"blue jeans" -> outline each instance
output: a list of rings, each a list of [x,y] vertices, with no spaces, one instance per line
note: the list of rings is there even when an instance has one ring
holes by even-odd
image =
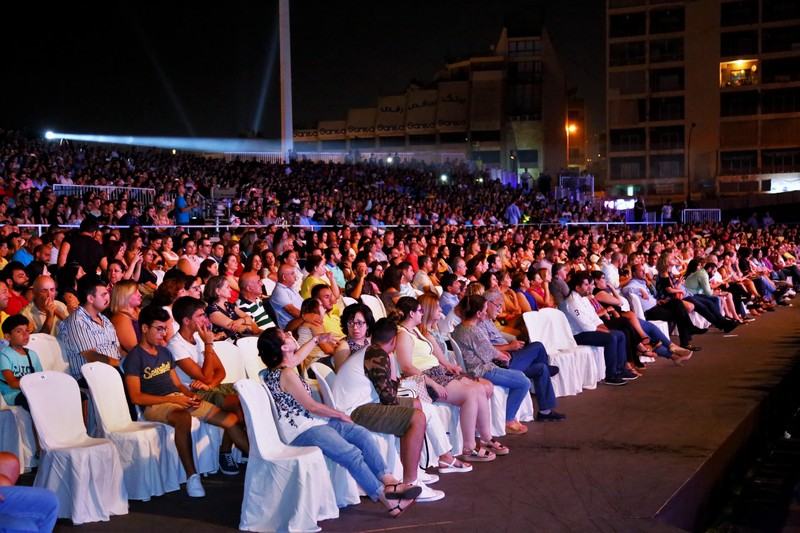
[[[4,498],[0,503],[0,529],[4,531],[32,531],[51,532],[55,525],[58,515],[59,506],[56,494],[48,489],[24,486],[2,486],[0,490],[0,494]]]
[[[325,456],[346,468],[358,484],[373,501],[377,500],[378,495],[383,486],[383,482],[379,479],[390,472],[387,467],[382,456],[369,431],[362,427],[352,423],[347,423],[337,419],[329,419],[327,424],[314,426],[297,436],[290,444],[297,446],[316,446],[320,448]]]
[[[669,350],[669,347],[672,343],[670,339],[664,334],[660,328],[647,320],[639,319],[639,322],[643,330],[654,344],[658,341],[662,343],[659,347],[655,349],[655,353],[664,358],[671,359],[671,354]]]
[[[529,392],[531,385],[530,379],[522,372],[518,370],[496,367],[483,374],[485,375],[481,376],[495,385],[509,388],[509,393],[506,408],[506,421],[516,420],[516,416],[521,404],[525,397]]]
[[[580,345],[586,345],[603,347],[607,378],[613,377],[621,373],[624,369],[627,358],[626,349],[626,340],[625,335],[622,331],[616,330],[610,330],[609,332],[595,331],[582,332],[574,336],[576,343]]]
[[[509,368],[522,371],[525,375],[533,381],[534,392],[539,410],[548,410],[556,407],[556,400],[548,366],[549,362],[549,357],[544,346],[541,342],[531,342],[521,349],[511,353],[512,357]]]

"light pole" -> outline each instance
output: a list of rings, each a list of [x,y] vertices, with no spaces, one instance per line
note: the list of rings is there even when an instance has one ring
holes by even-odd
[[[687,145],[687,150],[686,169],[687,179],[686,202],[686,206],[688,209],[691,199],[691,148],[692,134],[696,126],[696,123],[692,121],[688,136]]]
[[[565,126],[566,136],[566,167],[567,171],[570,167],[570,138],[571,134],[575,132],[577,128],[576,128],[575,124],[568,124]]]

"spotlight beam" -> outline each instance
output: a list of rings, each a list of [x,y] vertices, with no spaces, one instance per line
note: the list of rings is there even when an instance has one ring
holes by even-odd
[[[151,147],[192,151],[219,152],[281,152],[281,143],[277,140],[247,139],[201,138],[167,137],[123,136],[65,133],[48,131],[45,136],[48,139],[65,139],[83,142]]]

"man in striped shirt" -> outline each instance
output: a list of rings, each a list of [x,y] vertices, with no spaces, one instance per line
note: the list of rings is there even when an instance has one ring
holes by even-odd
[[[265,330],[276,326],[273,311],[267,307],[262,299],[262,283],[257,274],[253,272],[244,272],[239,279],[240,295],[237,304],[240,309],[252,317],[259,330],[250,333],[254,334],[259,334]]]

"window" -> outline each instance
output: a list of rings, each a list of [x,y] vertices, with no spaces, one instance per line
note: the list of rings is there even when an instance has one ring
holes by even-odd
[[[721,53],[721,57],[732,56],[738,57],[758,55],[758,31],[745,31],[743,32],[730,32],[721,34]]]
[[[800,4],[795,0],[763,0],[763,22],[775,22],[784,21],[792,19],[800,19]]]
[[[765,172],[781,173],[782,172],[796,172],[800,167],[800,147],[795,148],[775,150],[762,150],[762,167]]]
[[[720,113],[722,117],[734,116],[753,115],[758,113],[758,91],[749,91],[747,92],[734,92],[721,94],[720,106],[721,105]]]
[[[762,31],[762,49],[764,53],[787,51],[796,50],[800,50],[800,26],[791,26],[789,27],[765,28]]]
[[[735,60],[737,61],[724,62],[720,63],[720,87],[734,87],[754,85],[759,83],[760,74],[758,60]]]
[[[609,73],[609,91],[617,90],[619,95],[638,94],[645,93],[646,89],[646,82],[645,69],[632,71],[616,72]]]
[[[684,31],[684,10],[681,8],[669,8],[671,9],[653,10],[650,13],[650,34],[671,33]]]
[[[610,45],[609,52],[609,66],[620,66],[642,64],[645,62],[645,41],[637,41],[635,42],[615,43]]]
[[[643,35],[646,33],[646,17],[643,11],[638,13],[629,13],[617,15],[612,15],[609,20],[609,38],[629,37]]]
[[[680,91],[684,89],[684,69],[682,68],[660,69],[654,69],[650,71],[650,87],[652,92],[657,92]]]
[[[610,167],[611,180],[637,180],[643,178],[642,171],[645,167],[645,159],[643,155],[642,157],[619,157],[611,158]]]
[[[763,61],[763,83],[780,83],[800,80],[800,57],[792,57],[790,58],[776,59]]]
[[[744,151],[722,152],[720,155],[720,162],[722,171],[727,174],[746,174],[755,172],[757,169],[757,151],[752,150],[750,151]]]
[[[650,148],[653,150],[676,150],[684,148],[684,136],[685,128],[682,126],[655,127],[650,129]]]
[[[651,63],[667,62],[674,61],[682,61],[684,58],[684,38],[672,38],[670,39],[665,39],[651,40],[650,45],[650,59]]]
[[[754,24],[758,22],[758,0],[742,0],[735,2],[726,2],[721,4],[721,27],[745,25]]]
[[[766,114],[775,113],[793,113],[800,112],[800,88],[794,88],[792,89],[769,90],[762,93],[762,112]]]
[[[646,136],[644,128],[624,129],[611,130],[610,135],[611,143],[610,150],[614,152],[640,151],[645,149],[645,140]]]
[[[651,156],[650,161],[650,178],[665,179],[678,178],[684,176],[683,167],[684,169],[684,159],[683,154],[677,154],[673,155],[665,155]]]
[[[659,98],[650,100],[650,121],[657,121],[680,120],[684,119],[684,101],[683,97],[673,97],[671,98]]]
[[[508,53],[509,57],[533,56],[542,54],[542,43],[540,39],[527,39],[525,40],[511,40],[508,44]]]

